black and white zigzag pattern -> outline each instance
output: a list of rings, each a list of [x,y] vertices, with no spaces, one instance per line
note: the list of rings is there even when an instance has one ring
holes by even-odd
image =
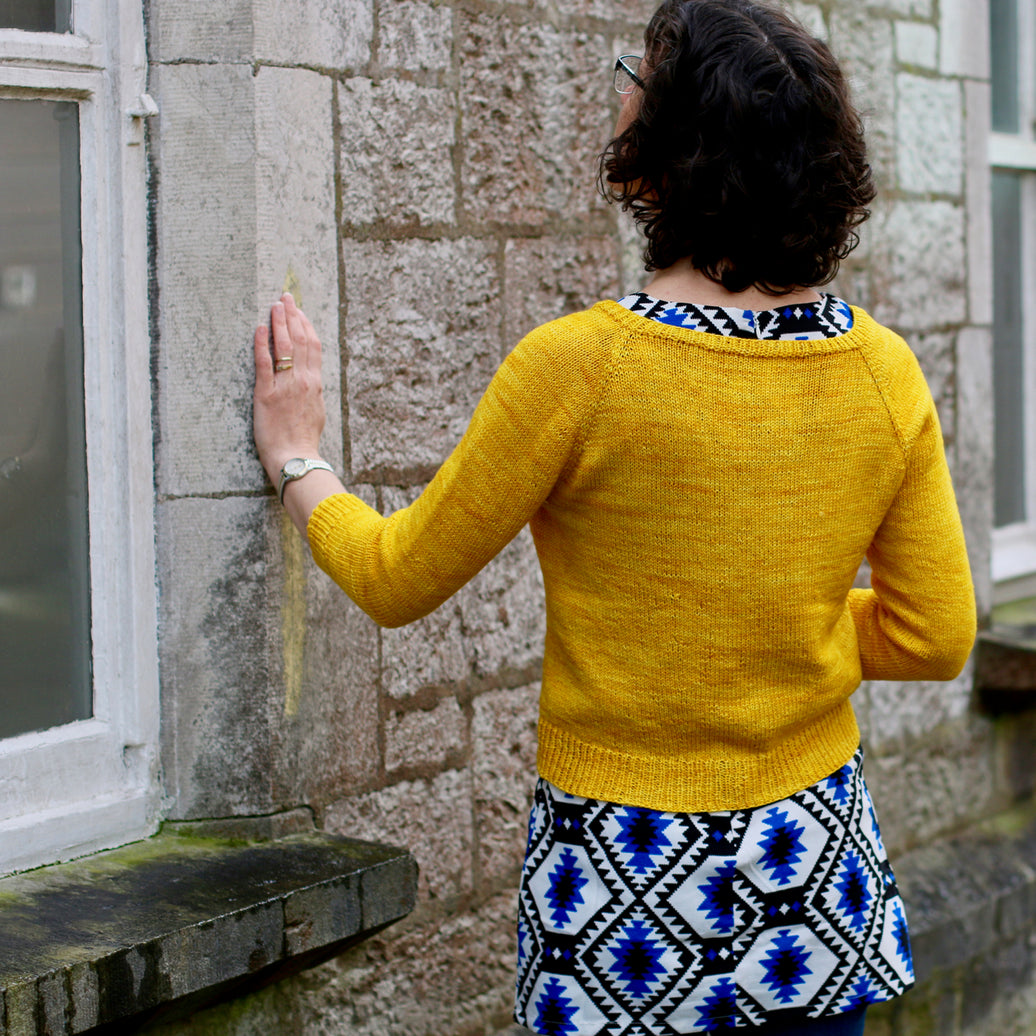
[[[837,337],[851,329],[853,322],[851,307],[837,296],[822,293],[820,303],[786,306],[760,311],[660,300],[642,292],[635,292],[619,300],[619,304],[633,312],[662,323],[718,335],[773,340],[808,340]]]
[[[899,995],[914,982],[904,911],[880,837],[858,754],[843,768],[809,788],[776,803],[752,809],[714,813],[666,813],[569,796],[541,778],[537,786],[519,900],[519,952],[515,1018],[543,1036],[672,1036],[689,1033],[745,1031],[770,1021],[788,1022],[842,1013]]]

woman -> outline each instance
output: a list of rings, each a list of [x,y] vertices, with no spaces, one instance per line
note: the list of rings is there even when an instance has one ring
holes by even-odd
[[[650,280],[644,291],[547,324],[521,341],[495,375],[460,444],[415,504],[384,519],[347,491],[330,470],[310,470],[323,422],[318,339],[289,296],[272,307],[272,334],[256,329],[255,434],[261,460],[319,564],[378,622],[391,626],[413,621],[443,603],[529,522],[544,574],[547,613],[536,791],[520,897],[516,1019],[539,1033],[661,1034],[743,1030],[817,1035],[861,1033],[867,1004],[892,998],[913,982],[905,919],[860,770],[859,733],[848,698],[862,679],[950,679],[961,670],[973,642],[975,615],[965,549],[932,397],[906,344],[863,312],[815,289],[833,277],[874,194],[860,128],[840,72],[826,47],[779,11],[745,0],[666,0],[646,28],[646,59],[619,59],[615,81],[624,98],[615,137],[602,158],[602,183],[643,225]],[[863,556],[870,560],[873,589],[851,589]]]

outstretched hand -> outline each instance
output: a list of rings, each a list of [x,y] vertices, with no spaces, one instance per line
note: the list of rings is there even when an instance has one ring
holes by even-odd
[[[311,323],[286,292],[271,308],[270,329],[263,325],[257,327],[254,336],[255,378],[253,429],[260,460],[274,486],[278,485],[282,464],[294,457],[319,458],[319,441],[326,417],[321,380],[321,344]]]

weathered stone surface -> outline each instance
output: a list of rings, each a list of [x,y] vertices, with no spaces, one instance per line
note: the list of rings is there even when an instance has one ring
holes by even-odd
[[[355,69],[369,61],[373,29],[371,4],[365,0],[232,0],[228,3],[210,4],[189,0],[163,0],[150,8],[150,56],[153,61],[251,62],[256,61],[334,69]]]
[[[605,37],[561,31],[544,24],[512,24],[498,15],[463,15],[459,27],[460,95],[462,127],[461,174],[464,213],[471,219],[540,225],[557,218],[581,219],[604,204],[595,192],[596,156],[609,138],[613,123],[606,71],[613,59]],[[519,63],[510,59],[515,53],[523,56]]]
[[[266,482],[251,442],[251,397],[254,378],[250,342],[255,323],[268,319],[269,306],[285,288],[294,288],[325,341],[325,385],[331,416],[323,446],[336,463],[341,456],[337,323],[338,304],[329,80],[302,70],[262,69],[255,75],[246,67],[179,65],[160,68],[157,85],[162,101],[156,153],[164,190],[157,221],[158,249],[163,254],[157,367],[162,384],[157,407],[157,481],[163,492],[176,495],[260,488]],[[212,109],[238,112],[230,127],[210,118]],[[297,149],[297,132],[319,146]]]
[[[385,723],[385,768],[390,772],[402,769],[409,771],[419,768],[441,768],[451,760],[455,761],[468,753],[468,721],[456,698],[449,697],[439,701],[433,708],[390,712]]]
[[[367,0],[253,0],[253,17],[255,36],[255,56],[257,60],[338,70],[359,68],[369,60],[373,31],[372,4]]]
[[[174,500],[160,506],[158,518],[159,575],[162,594],[163,749],[167,788],[176,797],[171,817],[187,818],[266,813],[309,797],[318,802],[369,779],[377,764],[376,644],[374,626],[342,602],[340,593],[316,571],[278,505],[266,499]]]
[[[990,331],[985,328],[963,328],[957,337],[957,397],[958,415],[955,481],[958,492],[958,504],[965,530],[980,616],[988,616],[992,606],[991,563],[991,544],[993,484],[993,429],[990,417],[992,410],[992,345]]]
[[[382,634],[383,651],[382,672],[384,691],[395,699],[411,696],[427,687],[437,688],[466,682],[471,673],[470,647],[465,638],[462,607],[456,596],[430,615],[404,627],[384,630]]]
[[[619,297],[619,256],[615,241],[609,238],[580,238],[572,240],[551,237],[508,241],[504,253],[504,349],[508,350],[533,328],[552,319],[584,309],[602,299]]]
[[[868,700],[869,710],[866,741],[873,750],[883,753],[905,749],[910,743],[922,739],[944,723],[962,718],[967,712],[972,692],[972,672],[969,666],[959,678],[948,682],[926,682],[914,681],[906,683],[875,681],[868,682],[864,692]]]
[[[894,59],[893,29],[888,18],[867,10],[868,5],[836,8],[830,15],[830,45],[849,78],[854,102],[864,117],[870,159],[879,187],[887,189],[894,184],[894,159],[895,133],[893,77],[890,73]]]
[[[906,331],[933,329],[963,322],[966,315],[966,301],[964,293],[964,209],[948,202],[900,201],[892,204],[887,215],[871,228],[874,236],[871,245],[873,297],[872,313],[879,320]]]
[[[936,27],[926,22],[897,20],[894,24],[896,58],[901,65],[911,66],[935,70],[938,65],[939,35]]]
[[[222,492],[258,488],[264,479],[251,444],[252,361],[249,342],[256,320],[256,187],[255,82],[250,68],[242,66],[178,65],[160,67],[153,87],[162,101],[153,151],[162,185],[156,220],[159,289],[161,293],[155,373],[161,387],[156,404],[156,481],[160,493]],[[235,112],[233,120],[213,119],[213,111]]]
[[[910,344],[921,366],[936,404],[944,438],[948,445],[956,442],[956,398],[957,394],[956,359],[956,336],[946,332],[934,332],[927,334],[911,335]]]
[[[339,85],[340,161],[342,196],[342,220],[347,227],[380,221],[411,226],[454,221],[456,200],[453,163],[456,116],[453,92],[437,87],[426,87],[404,80],[387,80],[378,83],[366,78],[348,79]]]
[[[160,655],[163,691],[163,752],[167,791],[176,803],[171,816],[185,818],[272,811],[270,727],[279,703],[268,648],[267,544],[264,528],[270,505],[264,500],[232,498],[225,500],[178,500],[160,505],[156,518],[160,597]]]
[[[291,291],[312,322],[324,346],[322,370],[327,419],[320,452],[341,471],[342,459],[338,308],[339,300],[330,78],[306,70],[263,67],[255,75],[257,236],[256,241],[257,294],[255,321],[268,321],[270,304],[285,290]]]
[[[346,344],[350,355],[347,382],[349,425],[354,478],[370,478],[376,473],[422,473],[422,478],[408,477],[407,481],[423,481],[431,469],[437,468],[458,442],[499,361],[499,281],[492,242],[462,239],[454,241],[344,242],[347,295]]]
[[[377,9],[378,13],[379,37],[378,61],[382,68],[404,69],[410,71],[442,71],[449,67],[451,53],[454,12],[449,6],[434,6],[428,3],[409,0],[379,0]]]
[[[431,919],[398,927],[388,937],[371,939],[339,960],[307,974],[299,982],[304,987],[305,1005],[316,1031],[354,1036],[388,1036],[393,1033],[405,1033],[409,1036],[440,1036],[447,1033],[492,1031],[505,1023],[513,1005],[515,946],[514,920],[516,905],[514,893],[497,895],[462,914]]]
[[[313,563],[308,550],[284,513],[278,511],[276,528],[267,527],[270,538],[279,541],[266,549],[272,561],[267,573],[268,611],[276,623],[271,631],[270,653],[284,697],[272,726],[274,800],[288,805],[304,802],[318,807],[349,792],[373,785],[380,767],[378,692],[378,628]]]
[[[430,780],[406,781],[369,793],[341,800],[330,805],[324,814],[324,825],[330,832],[348,832],[351,837],[402,841],[414,855],[420,871],[419,888],[421,898],[443,899],[468,891],[472,886],[472,852],[471,775],[469,771],[448,770]]]
[[[886,845],[893,854],[922,844],[988,815],[995,802],[997,776],[992,732],[988,722],[972,714],[968,718],[933,731],[921,742],[908,743],[899,751],[889,754],[872,753],[867,758],[866,771]]]
[[[161,62],[189,59],[208,61],[246,61],[253,52],[254,28],[252,21],[252,0],[230,0],[218,4],[200,3],[195,0],[164,0],[149,7],[149,59]]]
[[[990,1032],[1002,1036],[1027,1036],[1032,1030],[1032,1022],[1036,1015],[1036,956],[1033,933],[1029,932],[1005,944],[998,945],[987,954],[978,958],[962,985],[960,1036],[987,1036]]]
[[[818,5],[800,0],[792,0],[790,2],[783,4],[792,16],[797,20],[816,38],[826,40],[828,33],[823,11]]]
[[[645,27],[650,18],[659,5],[655,0],[600,0],[573,0],[568,7],[574,13],[587,15],[612,22],[624,22],[635,27]],[[535,0],[549,13],[552,0]],[[643,46],[639,46],[637,50],[638,54]]]
[[[977,79],[987,79],[989,75],[989,28],[988,7],[965,0],[939,0],[940,71],[945,75],[970,77]]]
[[[932,16],[933,10],[933,0],[865,0],[864,7],[876,9],[881,14],[890,13],[906,17],[912,17],[929,20]]]
[[[962,191],[963,159],[962,96],[960,84],[954,80],[941,80],[904,73],[896,77],[897,105],[897,166],[899,187],[906,192],[922,194],[931,193],[959,195]]]
[[[991,174],[988,159],[988,136],[991,126],[990,88],[987,83],[964,82],[966,151],[965,162],[965,197],[967,208],[968,298],[970,322],[979,325],[993,323],[993,297],[992,274],[993,266],[990,186]]]
[[[521,868],[528,828],[528,818],[536,777],[536,724],[538,712],[539,684],[517,689],[493,691],[475,699],[472,733],[478,872],[480,882],[485,883],[513,877]]]

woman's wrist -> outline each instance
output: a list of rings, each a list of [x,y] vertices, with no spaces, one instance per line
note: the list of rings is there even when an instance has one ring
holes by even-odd
[[[279,483],[284,465],[290,460],[297,458],[306,459],[323,459],[318,447],[310,446],[299,446],[294,449],[279,449],[260,456],[260,460],[266,472],[271,483],[276,487]]]

